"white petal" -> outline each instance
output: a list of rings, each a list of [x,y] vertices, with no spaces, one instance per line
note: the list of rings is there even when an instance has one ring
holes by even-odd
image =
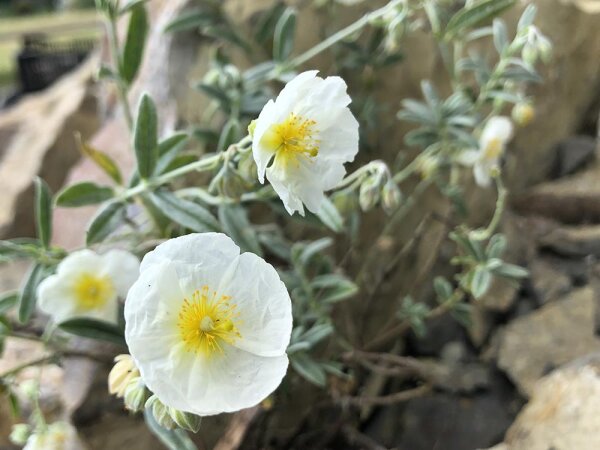
[[[285,286],[279,277],[275,269],[261,258],[251,253],[245,253],[240,256],[235,271],[231,274],[232,278],[228,285],[223,288],[224,293],[232,297],[232,302],[236,304],[240,323],[237,327],[242,339],[235,340],[234,345],[243,350],[262,356],[278,356],[284,354],[289,344],[292,327],[291,301]]]
[[[156,247],[153,251],[146,254],[142,261],[140,269],[142,273],[145,270],[151,265],[164,261],[175,262],[186,264],[198,264],[202,266],[208,264],[213,265],[217,264],[226,267],[228,263],[240,254],[240,249],[231,239],[224,234],[220,233],[194,233],[170,240]]]
[[[274,154],[274,150],[265,148],[261,143],[263,137],[266,131],[273,125],[281,121],[281,119],[277,113],[277,109],[273,100],[270,100],[263,108],[257,120],[254,132],[252,146],[253,156],[257,166],[258,177],[260,182],[264,184],[264,176],[266,168]]]
[[[274,357],[261,357],[228,345],[222,353],[215,354],[208,358],[190,352],[181,352],[178,358],[173,359],[174,367],[164,372],[162,367],[155,367],[152,372],[150,388],[163,403],[174,408],[204,416],[236,411],[254,406],[263,400],[279,386],[287,370],[288,360],[286,355]],[[172,382],[175,374],[178,382]]]
[[[482,187],[488,187],[491,183],[491,179],[490,172],[491,168],[486,165],[480,164],[474,164],[474,176],[477,184]]]
[[[344,108],[339,114],[334,125],[327,128],[321,132],[319,137],[320,145],[317,160],[328,159],[334,159],[341,162],[348,162],[353,161],[359,149],[359,123],[348,108]]]
[[[480,148],[482,149],[486,148],[489,142],[493,139],[498,139],[503,142],[507,142],[512,138],[513,132],[513,126],[511,120],[504,116],[493,116],[487,122],[480,138]]]
[[[37,294],[38,298],[37,305],[40,310],[51,317],[55,323],[59,323],[75,316],[76,302],[71,285],[65,277],[57,274],[48,277],[41,282],[37,289]]]
[[[267,178],[278,195],[290,215],[297,211],[304,217],[304,208],[302,202],[296,193],[293,185],[288,184],[286,180],[286,174],[274,164],[273,166],[267,169]]]
[[[125,298],[129,289],[139,275],[140,261],[136,256],[129,252],[122,250],[114,249],[101,256],[103,263],[102,273],[109,275],[114,286],[118,294],[121,298]]]
[[[343,112],[348,110],[347,106],[351,103],[351,99],[347,93],[347,86],[343,79],[339,77],[329,77],[325,79],[316,78],[309,90],[305,92],[294,107],[293,111],[300,116],[316,120],[318,128],[322,130],[334,126],[338,126],[341,119],[340,117]]]
[[[480,156],[479,150],[471,149],[467,149],[459,153],[456,158],[456,161],[465,166],[472,166],[479,160]]]
[[[90,274],[98,273],[102,270],[103,264],[102,258],[96,253],[87,249],[83,249],[70,254],[60,262],[57,268],[57,274],[63,274],[92,273]]]

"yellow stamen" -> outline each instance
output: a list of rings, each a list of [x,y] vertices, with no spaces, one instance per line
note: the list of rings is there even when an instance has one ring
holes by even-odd
[[[503,141],[498,138],[492,138],[487,144],[484,150],[484,158],[490,160],[495,159],[499,157],[503,150]]]
[[[224,295],[218,297],[216,291],[210,291],[208,286],[203,286],[201,290],[197,290],[193,293],[191,301],[186,298],[181,308],[177,325],[180,331],[180,336],[185,345],[186,350],[203,354],[207,356],[217,351],[222,352],[224,343],[231,344],[241,336],[235,325],[240,323],[238,319],[239,314],[236,310],[236,305],[229,303],[231,297]]]
[[[98,276],[88,273],[83,273],[76,279],[73,287],[77,304],[80,310],[86,311],[103,307],[115,294],[115,289],[109,277],[107,276]]]
[[[316,122],[310,119],[306,119],[292,113],[282,122],[271,126],[264,134],[261,140],[261,144],[276,153],[276,162],[282,164],[284,168],[288,167],[291,162],[298,167],[300,157],[311,158],[317,156],[319,149],[319,141],[314,138]]]

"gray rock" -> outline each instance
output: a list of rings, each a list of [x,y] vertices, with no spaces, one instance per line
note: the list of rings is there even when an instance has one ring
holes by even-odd
[[[558,178],[564,176],[572,174],[583,167],[588,163],[595,159],[596,145],[596,140],[590,136],[574,136],[566,139],[558,144],[557,149],[557,163],[553,175]]]
[[[525,396],[531,395],[536,381],[551,370],[576,358],[600,351],[600,340],[594,335],[595,323],[594,315],[595,305],[595,292],[590,286],[572,292],[565,297],[529,314],[519,317],[497,332],[489,355],[495,354],[498,366],[507,374]]]
[[[524,407],[507,433],[502,447],[494,447],[494,449],[513,450],[597,450],[600,446],[600,355],[596,354],[592,357],[558,370],[535,383],[529,403]]]
[[[584,225],[580,226],[561,227],[540,238],[540,244],[544,247],[553,251],[558,254],[570,257],[580,257],[591,256],[600,257],[600,225]]]
[[[565,294],[571,289],[572,285],[571,279],[569,275],[564,273],[547,259],[538,258],[531,263],[529,268],[530,272],[530,280],[538,303],[543,304],[555,300]]]

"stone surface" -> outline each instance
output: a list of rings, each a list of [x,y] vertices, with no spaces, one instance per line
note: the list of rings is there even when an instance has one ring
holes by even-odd
[[[591,256],[600,257],[600,225],[584,225],[582,226],[563,227],[557,228],[546,235],[540,237],[540,244],[545,247],[561,255],[569,257],[582,257]]]
[[[525,396],[531,395],[536,381],[551,370],[576,358],[600,351],[600,340],[594,335],[595,327],[595,291],[589,286],[572,292],[565,297],[528,314],[517,318],[498,331],[492,342],[491,353],[495,353],[498,365],[510,378]]]
[[[572,281],[568,274],[561,272],[557,266],[551,263],[549,259],[544,259],[540,258],[532,261],[529,268],[530,272],[530,280],[538,303],[542,304],[547,303],[556,299],[567,293],[572,288]]]
[[[596,155],[597,143],[595,138],[586,135],[570,137],[559,143],[557,149],[557,161],[554,169],[552,175],[558,178],[564,176],[572,174],[587,164],[595,159]]]
[[[560,369],[538,381],[533,388],[531,399],[519,414],[517,418],[506,434],[503,450],[597,450],[600,446],[600,355],[596,354],[592,357]]]
[[[543,183],[533,188],[524,194],[517,197],[513,203],[522,214],[537,214],[566,223],[575,224],[590,222],[596,223],[600,222],[600,182],[600,164],[595,164],[584,172],[573,175],[553,182]]]
[[[80,158],[73,135],[79,131],[85,138],[95,131],[99,124],[96,108],[96,103],[89,87],[98,65],[98,59],[92,56],[88,61],[46,90],[39,93],[28,96],[12,108],[0,113],[0,135],[4,144],[0,152],[0,192],[0,237],[30,236],[34,235],[33,206],[33,180],[36,175],[45,179],[53,190],[60,188],[70,167]]]

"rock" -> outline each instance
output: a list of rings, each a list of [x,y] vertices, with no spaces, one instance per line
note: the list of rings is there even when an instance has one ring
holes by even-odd
[[[577,224],[590,222],[595,223],[600,222],[600,185],[598,181],[600,174],[600,164],[595,164],[594,166],[581,173],[567,177],[557,181],[541,184],[514,199],[513,204],[521,214],[537,214],[557,220],[564,223]]]
[[[472,304],[471,315],[471,326],[467,327],[467,330],[470,340],[475,347],[480,348],[487,340],[494,325],[493,314],[482,307],[476,302]]]
[[[561,271],[547,259],[538,258],[532,261],[529,268],[530,272],[530,279],[536,298],[540,304],[545,304],[558,298],[565,294],[571,289],[572,285],[571,278],[566,274]]]
[[[561,450],[597,450],[600,446],[600,355],[596,354],[592,357],[560,369],[538,381],[533,387],[531,400],[522,410],[506,434],[503,445],[505,450],[546,450],[550,449]]]
[[[516,298],[519,287],[505,279],[499,278],[494,278],[488,292],[477,302],[482,308],[490,311],[505,312],[513,305]]]
[[[463,396],[438,393],[408,401],[404,406],[392,407],[381,410],[367,427],[366,433],[388,448],[419,450],[441,449],[446,450],[470,450],[495,444],[501,440],[514,415],[513,410],[513,394],[506,382],[498,377],[494,380],[494,390],[471,396]]]
[[[525,396],[531,395],[536,381],[550,370],[576,358],[600,351],[600,340],[594,335],[595,325],[595,290],[589,287],[585,287],[572,292],[562,299],[550,303],[538,310],[515,319],[495,335],[489,355],[496,353],[497,364],[510,378]]]
[[[541,237],[539,241],[541,246],[568,257],[583,257],[590,256],[600,257],[600,225],[581,225],[583,226],[560,227]]]
[[[597,146],[596,139],[590,136],[583,135],[570,137],[559,143],[557,147],[557,159],[555,168],[552,175],[557,178],[572,174],[584,166],[591,161],[595,159]]]
[[[5,144],[1,153],[0,176],[0,237],[33,236],[35,231],[33,216],[33,180],[37,175],[46,180],[53,190],[59,189],[62,185],[69,168],[74,165],[79,158],[79,153],[73,135],[77,130],[85,139],[97,129],[99,124],[96,108],[96,103],[89,87],[98,66],[98,58],[93,56],[85,63],[51,87],[39,93],[28,96],[12,108],[0,113],[0,135]]]

